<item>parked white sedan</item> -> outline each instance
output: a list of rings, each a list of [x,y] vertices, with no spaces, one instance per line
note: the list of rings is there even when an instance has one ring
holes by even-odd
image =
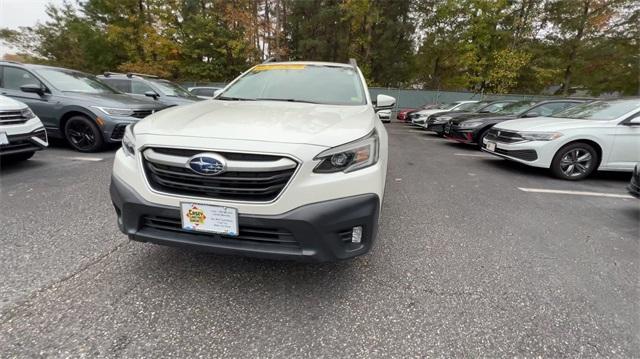
[[[508,159],[536,167],[550,168],[554,175],[560,178],[570,180],[579,180],[589,176],[595,169],[611,171],[632,171],[636,163],[640,161],[640,99],[627,99],[592,102],[576,106],[558,113],[550,117],[511,120],[501,123],[492,129],[484,139],[482,147],[483,151]]]
[[[462,100],[449,103],[444,103],[433,109],[428,109],[415,112],[410,115],[411,121],[412,124],[425,127],[426,120],[429,116],[434,114],[452,111],[464,111],[473,106],[480,101],[474,100]]]

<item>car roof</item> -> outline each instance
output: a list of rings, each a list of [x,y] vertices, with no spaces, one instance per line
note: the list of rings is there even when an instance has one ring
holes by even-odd
[[[14,61],[0,60],[0,64],[7,64],[16,65],[24,67],[28,69],[48,69],[61,70],[71,72],[72,72],[87,74],[84,72],[72,69],[61,67],[51,66],[47,65],[33,64],[16,62]]]

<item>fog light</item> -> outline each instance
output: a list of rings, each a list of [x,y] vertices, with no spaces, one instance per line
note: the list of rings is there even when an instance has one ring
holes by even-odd
[[[352,230],[352,243],[361,243],[363,228],[360,226],[354,226]]]

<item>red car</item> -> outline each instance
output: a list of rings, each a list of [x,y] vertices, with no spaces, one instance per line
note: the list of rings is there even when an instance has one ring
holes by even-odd
[[[402,109],[398,111],[397,115],[397,119],[400,121],[406,122],[407,120],[407,114],[412,111],[415,111],[415,109],[411,108],[407,109]]]

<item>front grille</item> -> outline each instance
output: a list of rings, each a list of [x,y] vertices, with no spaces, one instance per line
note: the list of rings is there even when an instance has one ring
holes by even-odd
[[[151,187],[156,190],[167,193],[216,199],[258,202],[265,202],[273,200],[282,192],[296,171],[297,163],[285,157],[268,155],[250,154],[252,155],[234,153],[216,152],[231,162],[249,164],[248,169],[238,170],[230,170],[217,175],[211,176],[199,174],[193,171],[186,165],[190,157],[208,151],[158,148],[147,149],[143,155],[143,162],[145,174]],[[174,159],[180,159],[182,164],[170,164],[156,160],[148,152],[155,154],[162,153],[167,154],[171,152]],[[269,170],[269,161],[277,160],[287,159],[291,164],[290,168]],[[251,163],[255,164],[256,169],[251,167]],[[179,157],[177,153],[183,154]],[[241,160],[235,158],[246,158]],[[260,169],[256,168],[261,164]]]
[[[0,124],[4,125],[8,125],[25,123],[27,120],[27,118],[23,116],[23,115],[22,111],[18,110],[18,111],[13,110],[11,111],[0,111]]]
[[[250,242],[266,244],[273,244],[283,246],[299,247],[299,243],[295,239],[292,233],[287,230],[272,228],[263,228],[244,226],[239,226],[239,235],[234,237],[214,234],[210,234],[205,232],[197,232],[183,229],[180,219],[176,218],[153,216],[143,216],[143,227],[160,230],[207,236],[211,238],[217,238],[238,241]]]
[[[111,134],[111,139],[116,140],[120,140],[123,138],[126,126],[128,125],[126,124],[119,124],[115,126]]]
[[[495,129],[495,128],[490,129],[485,138],[488,140],[499,142],[507,143],[511,143],[520,142],[524,140],[518,133],[510,131]]]
[[[151,110],[134,110],[132,117],[139,118],[141,119],[146,117],[150,115],[155,111]]]

